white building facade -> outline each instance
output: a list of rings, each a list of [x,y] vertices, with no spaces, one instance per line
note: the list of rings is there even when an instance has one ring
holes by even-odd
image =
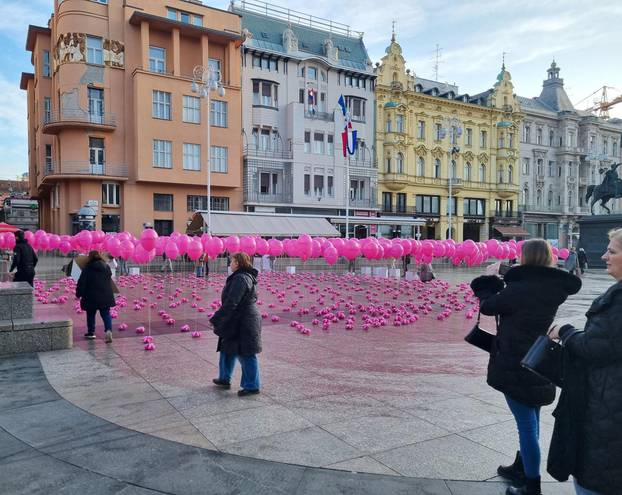
[[[244,207],[246,211],[315,214],[331,217],[344,217],[348,197],[351,217],[376,217],[377,169],[374,148],[374,93],[375,75],[360,33],[353,32],[347,26],[263,3],[244,2],[232,4],[231,10],[242,17],[242,25],[246,38],[242,53],[242,119],[244,139]],[[338,100],[343,95],[359,140],[358,152],[347,160],[342,155],[342,135],[344,120]],[[371,232],[356,231],[354,220],[349,232],[364,237]]]

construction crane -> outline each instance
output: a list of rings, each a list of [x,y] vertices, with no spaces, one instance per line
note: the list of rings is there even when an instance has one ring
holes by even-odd
[[[601,93],[600,100],[594,100],[594,105],[584,111],[594,113],[598,113],[599,117],[606,119],[609,119],[609,110],[615,105],[622,102],[622,95],[620,95],[611,100],[608,100],[607,89],[617,89],[609,86],[603,86],[579,102],[574,106],[579,106],[583,102],[600,92]]]

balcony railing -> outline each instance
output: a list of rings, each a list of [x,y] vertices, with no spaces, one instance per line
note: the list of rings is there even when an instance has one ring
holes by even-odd
[[[44,171],[44,176],[57,175],[79,175],[84,176],[91,175],[96,176],[119,177],[124,178],[128,176],[128,168],[126,164],[92,164],[87,161],[63,161],[59,163],[55,162],[46,164]]]
[[[518,211],[522,213],[562,213],[564,207],[557,205],[553,205],[549,206],[547,205],[527,204],[518,206]]]
[[[377,208],[377,203],[374,197],[370,198],[356,199],[350,199],[349,208],[358,208],[373,209]]]
[[[290,150],[266,150],[262,149],[252,146],[244,146],[244,155],[250,157],[272,159],[278,159],[291,160],[293,157],[293,152]]]
[[[334,119],[334,112],[316,112],[307,110],[304,114],[305,118],[319,120],[332,122]]]
[[[558,154],[561,153],[575,153],[584,155],[586,150],[582,147],[572,146],[561,146],[556,150]]]
[[[463,186],[463,180],[460,178],[451,178],[447,179],[447,186],[451,185],[453,187],[457,187],[462,188]]]
[[[113,113],[98,114],[94,114],[81,109],[65,109],[58,112],[51,112],[46,114],[43,120],[43,125],[48,126],[54,124],[74,123],[92,125],[116,127],[116,117]]]
[[[382,205],[381,214],[387,216],[407,216],[412,217],[416,215],[416,208],[413,206],[408,206],[406,205],[402,207],[397,206],[393,206],[389,207],[388,205]]]
[[[249,190],[245,191],[245,201],[255,203],[264,203],[268,204],[275,203],[286,203],[288,204],[293,202],[293,193],[291,192],[276,193],[274,194],[263,193],[254,188]]]
[[[489,216],[494,218],[496,220],[518,220],[520,217],[518,211],[504,211],[490,210]]]

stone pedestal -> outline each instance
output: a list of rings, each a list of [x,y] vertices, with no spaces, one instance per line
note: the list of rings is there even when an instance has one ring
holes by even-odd
[[[607,233],[613,229],[622,227],[622,215],[594,215],[582,217],[579,221],[580,231],[579,247],[585,249],[588,260],[588,268],[605,268],[605,263],[600,259],[605,251],[609,242]]]
[[[33,317],[33,288],[26,282],[0,282],[0,320],[28,319]]]
[[[71,320],[48,321],[37,321],[30,319],[18,319],[0,321],[0,356],[5,356],[26,353],[51,351],[71,348],[73,343],[73,329]]]

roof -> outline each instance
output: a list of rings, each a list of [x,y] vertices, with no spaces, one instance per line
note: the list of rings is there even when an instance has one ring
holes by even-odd
[[[499,232],[502,236],[507,237],[526,237],[531,235],[529,232],[520,227],[514,226],[494,226],[494,229]]]
[[[325,217],[310,215],[268,214],[244,212],[211,212],[211,233],[216,236],[243,235],[258,235],[266,237],[291,237],[306,234],[313,236],[333,237],[341,235],[336,229]],[[207,211],[196,212],[188,228],[189,232],[199,232],[202,228],[203,222],[207,222]]]
[[[134,11],[131,16],[129,22],[133,25],[140,25],[141,21],[147,21],[153,26],[164,31],[171,31],[175,28],[182,30],[185,35],[193,35],[198,37],[204,34],[210,35],[225,41],[236,40],[241,42],[244,39],[241,33],[229,30],[220,30],[199,26],[170,19],[166,17],[158,16],[138,11]]]
[[[341,67],[358,71],[372,72],[371,62],[361,37],[350,37],[319,29],[305,26],[272,17],[241,9],[234,5],[231,11],[242,16],[242,27],[252,33],[252,37],[245,40],[245,47],[285,54],[292,58],[306,59],[312,57],[321,59],[329,65]],[[282,43],[283,32],[289,27],[298,39],[298,51],[288,53]],[[330,37],[333,43],[334,47],[338,49],[339,57],[338,61],[330,61],[326,56],[324,50],[324,41]]]
[[[20,82],[20,89],[25,90],[29,89],[28,88],[28,80],[34,79],[34,74],[32,73],[22,72]]]
[[[566,111],[574,112],[575,110],[570,100],[563,87],[563,79],[558,78],[556,79],[548,79],[544,81],[542,91],[539,97],[539,101],[548,106],[555,111],[559,112]]]
[[[31,25],[29,25],[28,30],[26,42],[26,50],[31,52],[34,50],[34,46],[36,39],[36,35],[39,34],[51,35],[51,29],[46,27]]]
[[[522,110],[526,111],[531,110],[542,112],[549,113],[555,116],[556,112],[550,107],[541,101],[540,101],[538,97],[529,98],[520,96],[517,96],[519,102]]]
[[[453,91],[456,96],[459,92],[458,86],[446,83],[423,78],[415,77],[415,85],[422,85],[422,92],[424,92],[436,88],[439,90],[439,94],[448,92]]]

